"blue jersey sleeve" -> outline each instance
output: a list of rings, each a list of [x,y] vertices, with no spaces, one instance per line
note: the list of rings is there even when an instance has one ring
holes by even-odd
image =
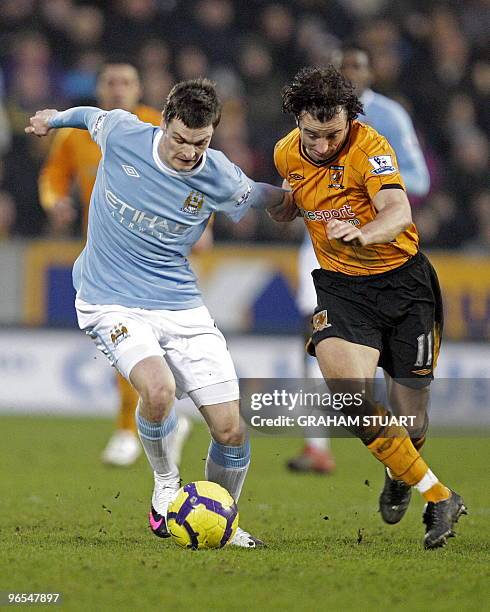
[[[61,128],[68,127],[88,130],[93,140],[100,146],[104,154],[108,135],[113,128],[120,122],[124,120],[137,120],[136,116],[123,110],[119,109],[111,111],[106,111],[96,107],[83,106],[71,108],[65,111],[59,112],[49,121],[50,126],[54,128]]]
[[[228,166],[223,173],[223,180],[226,181],[228,189],[227,190],[226,199],[220,203],[217,212],[223,212],[235,222],[239,222],[252,204],[252,200],[251,196],[254,184],[238,166],[229,162]]]
[[[248,210],[249,208],[264,209],[277,204],[282,200],[284,193],[284,189],[265,183],[256,182],[251,179],[237,166],[229,162],[229,166],[223,174],[224,180],[228,180],[229,187],[228,192],[232,194],[221,204],[217,210],[224,213],[235,222],[240,221]]]
[[[366,119],[378,132],[386,137],[396,153],[399,165],[400,172],[404,180],[408,193],[422,197],[428,193],[430,186],[430,178],[426,163],[411,119],[406,110],[398,103],[379,94],[375,94],[373,104],[366,107]]]

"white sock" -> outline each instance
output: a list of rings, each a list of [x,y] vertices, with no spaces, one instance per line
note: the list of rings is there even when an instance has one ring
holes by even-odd
[[[213,439],[208,450],[208,455],[205,468],[205,479],[219,484],[229,491],[233,498],[238,501],[246,476],[250,463],[250,445],[248,440],[241,446],[236,447],[221,445]]]
[[[147,420],[139,414],[139,408],[136,409],[136,419],[139,436],[147,457],[155,475],[155,479],[162,482],[167,481],[174,481],[178,482],[179,476],[178,468],[173,460],[171,451],[173,440],[173,436],[177,423],[177,418],[174,410],[171,411],[167,418],[160,423],[151,422]]]
[[[429,468],[424,476],[418,483],[413,486],[422,494],[430,489],[439,482],[438,478],[434,474]]]
[[[306,438],[305,441],[308,446],[312,447],[317,450],[322,451],[327,451],[330,447],[330,439],[327,437],[321,437],[319,438]]]

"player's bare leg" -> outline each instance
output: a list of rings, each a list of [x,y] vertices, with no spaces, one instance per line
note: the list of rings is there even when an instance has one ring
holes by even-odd
[[[359,428],[356,433],[374,456],[389,469],[394,479],[403,481],[409,487],[413,486],[419,490],[427,503],[424,515],[426,530],[424,544],[426,548],[434,548],[445,545],[448,537],[453,536],[453,528],[462,513],[466,513],[466,508],[461,497],[443,485],[431,471],[411,441],[406,429],[401,426],[387,426]],[[325,338],[316,345],[316,354],[323,374],[330,388],[340,389],[344,383],[340,379],[350,379],[347,384],[362,385],[363,379],[368,385],[368,379],[373,379],[380,352],[373,348],[348,342],[339,338]],[[368,400],[364,408],[366,414],[389,414],[385,408],[369,400],[369,389],[367,385],[365,389]]]
[[[179,473],[171,452],[173,434],[177,425],[177,420],[175,412],[172,408],[175,398],[175,381],[172,373],[163,357],[152,356],[144,359],[135,365],[130,374],[130,380],[138,392],[140,397],[136,414],[136,418],[139,435],[146,454],[154,473],[154,488],[149,516],[150,526],[154,534],[160,537],[169,537],[165,521],[168,506],[179,487]]]
[[[205,469],[205,479],[219,484],[229,491],[233,498],[238,501],[250,463],[250,444],[248,439],[245,425],[240,415],[238,400],[211,405],[201,406],[200,410],[208,425],[211,435],[211,442],[208,452]],[[263,542],[239,527],[231,543],[240,547],[253,548],[264,546]]]
[[[332,452],[330,448],[330,439],[326,434],[321,437],[305,437],[303,449],[295,456],[289,459],[286,464],[289,470],[296,473],[312,473],[330,475],[335,471],[335,460]],[[316,358],[304,352],[303,373],[304,378],[317,379],[322,377]],[[304,342],[308,342],[312,332],[311,315],[304,318]],[[308,282],[312,281],[308,275]]]

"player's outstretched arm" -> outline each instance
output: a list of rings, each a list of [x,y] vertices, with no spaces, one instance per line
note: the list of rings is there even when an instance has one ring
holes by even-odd
[[[288,222],[293,220],[299,214],[292,193],[288,188],[287,190],[265,183],[254,183],[251,196],[252,200],[251,206],[254,208],[265,209],[272,219],[278,222]]]
[[[25,128],[26,134],[33,134],[41,137],[47,135],[51,128],[61,128],[68,127],[82,129],[90,129],[93,123],[102,112],[100,108],[85,106],[76,107],[60,112],[54,109],[46,109],[39,111],[33,116],[29,120],[30,125]]]

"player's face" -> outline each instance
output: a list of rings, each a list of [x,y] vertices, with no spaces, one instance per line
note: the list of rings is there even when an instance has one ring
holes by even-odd
[[[118,108],[132,112],[139,101],[142,93],[139,76],[136,70],[133,66],[126,64],[114,64],[106,67],[100,75],[97,84],[97,89],[96,93],[98,102],[103,109],[108,110],[112,110]]]
[[[161,126],[163,133],[159,148],[159,154],[163,162],[172,168],[178,171],[187,171],[192,169],[198,162],[209,145],[214,129],[212,125],[201,128],[192,129],[187,127],[180,119],[174,118],[168,123],[163,121]]]
[[[359,50],[352,50],[344,53],[342,60],[341,69],[342,74],[354,85],[357,95],[361,95],[371,82],[371,71],[367,54],[363,51]]]
[[[309,113],[305,113],[301,115],[298,121],[298,126],[300,130],[301,142],[308,156],[315,161],[320,163],[331,157],[340,149],[346,138],[349,128],[349,123],[347,119],[347,112],[342,108],[331,120],[324,122],[318,120]]]

